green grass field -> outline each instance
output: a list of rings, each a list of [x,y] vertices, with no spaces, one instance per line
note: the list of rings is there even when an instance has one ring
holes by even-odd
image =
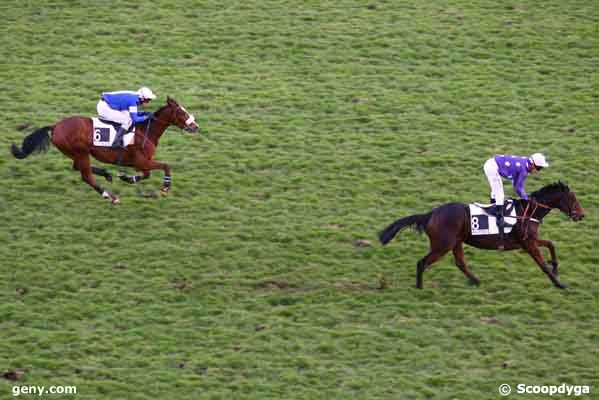
[[[56,0],[38,1],[1,1],[0,122],[0,372],[23,371],[19,381],[0,380],[0,398],[12,398],[12,386],[77,386],[76,396],[44,395],[50,399],[499,399],[498,385],[591,385],[590,398],[599,398],[599,272],[598,231],[599,9],[594,1],[317,1],[182,1],[100,2]],[[448,201],[486,201],[489,191],[481,165],[494,153],[528,154],[539,151],[547,153],[551,167],[526,181],[529,192],[560,179],[572,186],[588,216],[576,224],[554,211],[541,228],[542,236],[556,244],[566,291],[557,290],[524,252],[497,253],[466,248],[466,257],[483,284],[473,289],[448,256],[424,274],[425,290],[415,290],[415,263],[427,252],[427,238],[406,230],[388,248],[378,245],[376,232],[401,216],[424,212]],[[136,89],[145,84],[160,96],[151,109],[158,108],[169,94],[195,114],[204,134],[192,135],[171,127],[160,143],[155,159],[171,163],[173,187],[168,198],[154,197],[161,184],[161,171],[139,185],[100,183],[121,197],[123,205],[113,206],[84,183],[58,149],[24,160],[13,159],[7,148],[34,130],[71,115],[94,115],[101,91]],[[368,240],[372,246],[356,247],[356,240]],[[510,398],[549,398],[514,394]]]

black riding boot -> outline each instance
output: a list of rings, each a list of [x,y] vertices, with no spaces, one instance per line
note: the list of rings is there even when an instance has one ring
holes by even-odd
[[[114,148],[124,148],[124,145],[123,138],[127,130],[121,126],[122,127],[119,127],[116,134],[115,139],[111,147]]]
[[[505,224],[504,219],[504,206],[502,203],[501,205],[497,204],[495,209],[496,213],[496,221],[499,233],[499,249],[502,250],[504,246],[503,247],[504,227]]]

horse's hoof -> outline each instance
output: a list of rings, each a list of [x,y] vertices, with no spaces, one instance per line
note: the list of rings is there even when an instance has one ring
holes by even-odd
[[[567,285],[560,283],[559,283],[555,285],[557,288],[562,289],[567,289],[568,287]]]
[[[167,188],[163,188],[160,190],[160,194],[163,196],[167,196],[169,192],[169,189]]]
[[[121,204],[121,202],[119,198],[118,197],[114,197],[112,200],[112,204],[116,205]]]
[[[472,286],[476,286],[476,287],[480,286],[480,280],[471,280],[473,279],[469,280],[469,284]]]

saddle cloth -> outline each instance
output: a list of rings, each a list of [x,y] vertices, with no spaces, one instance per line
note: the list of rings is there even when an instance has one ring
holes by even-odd
[[[499,234],[495,215],[488,213],[486,209],[493,207],[495,205],[487,205],[476,203],[470,204],[469,203],[471,228],[472,235],[486,235]],[[516,213],[513,200],[506,200],[504,207],[504,219],[505,223],[504,228],[504,233],[509,233],[517,222]]]
[[[97,118],[92,118],[93,124],[93,145],[103,147],[111,147],[113,143],[116,136],[116,132],[115,125],[118,126],[118,124],[108,121]],[[124,148],[134,143],[135,132],[131,131],[126,133],[123,137]]]

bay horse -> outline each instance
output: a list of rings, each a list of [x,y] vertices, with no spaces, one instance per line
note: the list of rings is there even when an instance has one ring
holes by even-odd
[[[160,169],[164,171],[163,185],[161,189],[161,194],[167,194],[170,188],[171,180],[171,170],[169,165],[152,159],[161,136],[170,125],[174,125],[188,132],[196,132],[199,128],[193,116],[189,113],[172,98],[167,97],[166,104],[157,110],[151,118],[135,126],[134,143],[124,149],[117,149],[109,147],[98,147],[93,145],[93,132],[92,119],[88,117],[74,116],[66,118],[54,125],[41,128],[26,137],[23,141],[21,148],[13,144],[10,152],[18,159],[23,159],[33,153],[43,152],[47,150],[51,141],[60,151],[73,160],[73,169],[80,171],[82,179],[104,197],[110,200],[114,204],[120,203],[120,199],[98,185],[93,174],[105,177],[108,181],[112,182],[112,175],[104,169],[91,166],[90,155],[102,163],[115,164],[131,167],[142,172],[142,175],[129,176],[119,173],[119,178],[124,181],[133,184],[150,176],[150,171]]]
[[[455,263],[473,285],[479,285],[480,281],[470,270],[464,258],[463,243],[482,249],[491,250],[507,250],[524,249],[535,261],[556,287],[563,289],[567,287],[559,281],[558,262],[553,242],[539,238],[539,226],[545,216],[553,209],[558,209],[573,220],[578,221],[584,218],[584,212],[574,193],[562,181],[545,186],[531,195],[529,200],[520,199],[514,200],[518,220],[509,234],[505,234],[501,243],[498,234],[484,235],[472,235],[469,205],[461,203],[448,203],[440,206],[425,214],[418,214],[399,219],[379,233],[379,240],[385,246],[403,229],[412,225],[420,232],[424,231],[429,238],[430,250],[417,264],[416,287],[421,289],[423,285],[423,272],[452,249]],[[549,263],[545,262],[539,246],[548,248],[551,255]],[[547,265],[552,264],[552,269]]]

